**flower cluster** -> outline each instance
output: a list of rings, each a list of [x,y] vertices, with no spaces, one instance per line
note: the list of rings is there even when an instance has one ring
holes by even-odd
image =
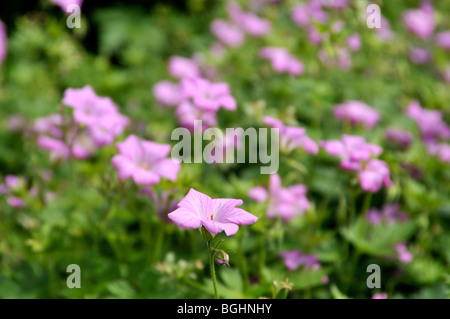
[[[380,146],[373,144],[367,143],[362,136],[343,135],[341,140],[329,140],[321,141],[319,144],[326,152],[333,156],[339,157],[341,161],[340,166],[342,169],[357,172],[361,188],[366,191],[372,192],[376,192],[381,189],[382,186],[389,187],[392,183],[390,179],[390,171],[388,165],[383,161],[377,158],[383,151]]]
[[[333,111],[335,116],[340,120],[344,120],[348,121],[353,125],[358,124],[362,124],[368,129],[372,128],[379,122],[380,118],[379,112],[361,101],[350,100],[343,103],[335,105]]]
[[[66,90],[62,101],[64,105],[73,108],[73,114],[72,121],[67,120],[60,114],[54,114],[36,119],[34,126],[34,131],[38,134],[37,142],[40,147],[49,151],[51,155],[51,160],[66,160],[71,156],[78,158],[86,158],[92,155],[97,148],[111,144],[124,130],[129,123],[129,119],[120,113],[117,107],[109,97],[99,97],[89,85],[79,89],[74,89],[70,88]]]
[[[245,40],[245,36],[246,34],[253,37],[260,37],[266,35],[271,31],[272,27],[269,21],[259,17],[255,13],[242,10],[239,4],[235,2],[229,2],[227,10],[231,20],[217,19],[212,22],[210,28],[211,31],[221,44],[231,47],[239,47]]]
[[[249,197],[257,202],[268,202],[267,215],[268,218],[272,219],[278,216],[285,222],[287,222],[296,216],[303,215],[305,211],[309,209],[311,205],[306,196],[307,192],[307,188],[304,184],[299,184],[287,187],[282,187],[280,176],[276,173],[271,175],[268,190],[260,185],[249,190],[248,195]]]
[[[288,73],[294,76],[297,76],[303,73],[304,67],[302,62],[296,57],[289,52],[286,48],[282,47],[263,47],[259,53],[261,58],[269,60],[274,71],[278,73]]]
[[[430,110],[422,108],[418,101],[414,100],[408,106],[406,110],[406,114],[417,123],[422,139],[430,155],[436,155],[443,162],[450,162],[450,144],[446,143],[450,138],[450,126],[445,123],[442,112],[437,110]]]

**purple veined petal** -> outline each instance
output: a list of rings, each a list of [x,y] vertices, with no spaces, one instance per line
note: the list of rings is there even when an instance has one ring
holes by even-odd
[[[239,226],[237,224],[233,223],[223,223],[223,226],[222,226],[227,236],[231,236],[235,234],[239,230]]]
[[[256,186],[258,187],[251,188],[248,193],[248,196],[252,199],[257,202],[262,202],[268,199],[268,193],[267,191],[264,187],[260,186]]]
[[[152,168],[153,171],[157,172],[157,174],[168,179],[172,181],[176,181],[177,176],[181,166],[179,162],[177,162],[170,158],[167,158],[157,162]]]
[[[216,222],[212,220],[208,219],[203,219],[202,221],[202,225],[205,227],[207,231],[214,235],[215,235],[221,232],[225,229],[224,226],[225,224],[220,222]]]
[[[178,226],[183,229],[193,229],[198,228],[202,225],[202,221],[199,215],[192,211],[183,207],[179,207],[174,211],[168,214],[168,218],[174,223]]]
[[[211,219],[217,222],[225,222],[227,219],[233,212],[236,206],[239,206],[243,204],[243,200],[238,199],[217,198],[219,199],[212,199],[212,209],[210,213]]]
[[[187,195],[182,199],[178,205],[179,207],[183,207],[193,212],[196,212],[201,220],[210,219],[210,215],[212,211],[212,199],[207,195],[197,191],[195,189],[191,188]]]
[[[241,225],[250,225],[256,222],[258,219],[256,216],[244,210],[239,208],[234,208],[231,213],[226,216],[225,221]]]

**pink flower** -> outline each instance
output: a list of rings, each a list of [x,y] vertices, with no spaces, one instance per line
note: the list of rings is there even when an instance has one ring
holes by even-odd
[[[395,249],[397,253],[397,258],[398,256],[399,261],[406,264],[411,262],[413,260],[413,256],[407,249],[405,243],[399,243],[395,245]]]
[[[442,162],[446,163],[450,163],[450,144],[442,143],[427,143],[427,150],[430,155],[434,155],[438,156],[439,160]]]
[[[405,149],[408,148],[411,143],[413,138],[412,134],[408,131],[403,130],[394,128],[388,128],[385,133],[385,139],[394,143],[395,143],[395,145],[401,149]]]
[[[334,110],[334,114],[338,119],[343,120],[348,120],[352,124],[362,123],[368,129],[372,128],[379,122],[380,118],[379,112],[366,104],[360,101],[351,100],[345,102],[341,104],[335,105]]]
[[[425,141],[434,141],[440,138],[446,139],[450,138],[450,128],[443,120],[443,115],[441,111],[435,110],[429,110],[422,108],[418,101],[413,100],[408,106],[406,111],[406,115],[414,120],[417,124],[421,133],[422,137]]]
[[[68,6],[73,4],[79,6],[80,8],[84,0],[51,0],[52,3],[61,7],[62,10],[66,13],[67,13]]]
[[[186,77],[196,77],[200,76],[200,72],[199,67],[196,61],[184,57],[178,56],[172,56],[169,60],[168,67],[169,73],[176,78],[182,79]]]
[[[318,147],[316,143],[312,139],[305,135],[305,129],[300,127],[286,126],[279,120],[275,118],[268,116],[264,116],[263,120],[265,124],[271,127],[279,129],[280,139],[280,148],[286,152],[290,152],[299,147],[302,147],[307,153],[318,154]]]
[[[359,179],[360,185],[363,190],[368,191],[374,193],[381,189],[382,186],[389,187],[392,183],[390,179],[390,171],[388,165],[383,161],[376,159],[370,159],[363,168],[359,172]]]
[[[387,294],[385,293],[376,293],[378,294],[374,294],[371,299],[387,299]]]
[[[216,111],[208,110],[203,110],[196,107],[192,102],[188,101],[183,101],[177,108],[175,113],[178,118],[180,125],[190,130],[190,131],[194,131],[194,125],[196,120],[202,120],[202,129],[203,131],[210,127],[217,125],[217,118]]]
[[[315,22],[324,23],[327,21],[328,17],[326,13],[322,8],[322,5],[320,1],[313,0],[306,4],[301,4],[294,6],[291,12],[291,18],[296,25],[303,28],[311,25]]]
[[[297,76],[303,73],[304,66],[302,62],[290,53],[286,48],[270,47],[265,47],[260,50],[260,56],[264,59],[268,59],[271,63],[273,69],[278,73],[289,73],[294,76]]]
[[[52,137],[43,135],[38,137],[37,141],[37,145],[41,148],[46,150],[50,152],[50,160],[53,161],[61,160],[65,160],[69,159],[71,153],[69,147],[62,140]]]
[[[4,23],[0,20],[0,67],[6,57],[7,53],[7,44],[8,40],[7,38],[6,27]]]
[[[228,6],[228,12],[234,22],[248,34],[251,36],[258,37],[262,36],[270,32],[272,28],[271,23],[264,19],[259,17],[255,14],[250,12],[246,12],[242,10],[239,4],[233,1]]]
[[[211,31],[216,37],[222,43],[227,46],[234,47],[238,47],[244,42],[245,36],[239,27],[232,23],[226,21],[222,19],[217,19],[212,22],[210,27]]]
[[[381,211],[373,208],[368,211],[367,216],[367,220],[372,224],[376,225],[382,222],[386,222],[388,225],[392,225],[392,223],[396,222],[400,222],[409,220],[409,216],[405,213],[400,211],[400,208],[398,204],[387,204],[382,207]]]
[[[340,167],[346,170],[360,170],[362,166],[361,163],[367,161],[373,157],[379,156],[383,151],[380,146],[373,144],[367,143],[363,137],[359,136],[343,135],[341,140],[335,140],[321,141],[319,144],[326,152],[333,156],[338,156],[341,160]]]
[[[167,157],[171,151],[171,146],[167,144],[159,144],[151,141],[141,140],[134,135],[131,135],[124,141],[115,144],[120,153],[112,158],[112,164],[118,171],[118,175],[120,180],[132,178],[137,185],[154,185],[160,182],[161,176],[175,182],[180,167],[180,163],[176,162],[172,159]]]
[[[318,256],[305,254],[298,250],[291,250],[289,251],[284,251],[279,254],[281,258],[282,258],[287,269],[291,271],[295,270],[301,266],[304,266],[305,269],[311,268],[315,270],[319,269],[321,266],[318,260]]]
[[[178,226],[183,229],[194,229],[203,226],[209,232],[214,235],[224,231],[227,236],[233,235],[238,231],[239,225],[249,225],[255,223],[259,218],[246,211],[236,207],[242,205],[243,201],[239,199],[229,199],[225,198],[213,199],[207,195],[197,191],[191,188],[187,195],[180,202],[177,209],[167,216]]]
[[[258,186],[249,190],[248,196],[258,202],[262,202],[268,200],[268,205],[267,214],[268,218],[274,218],[279,215],[283,221],[286,222],[299,215],[303,215],[304,211],[310,208],[310,203],[306,197],[307,189],[306,185],[300,184],[294,185],[289,187],[283,188],[281,184],[281,177],[277,174],[272,174],[270,177],[269,189],[268,191],[262,187]]]
[[[431,58],[431,54],[428,50],[420,48],[412,48],[409,53],[409,57],[412,62],[419,65],[424,64],[430,61]]]
[[[159,81],[153,88],[153,94],[156,99],[161,105],[166,106],[174,106],[178,105],[181,101],[179,85],[175,83],[168,81]]]
[[[413,9],[407,10],[403,13],[403,22],[408,30],[420,38],[423,39],[429,38],[433,34],[435,25],[434,20],[434,16],[433,9],[430,3],[428,1],[422,3],[421,8],[417,9]]]
[[[347,44],[351,51],[355,52],[360,50],[361,44],[361,39],[358,33],[354,33],[348,37],[347,40]]]
[[[92,140],[98,147],[111,144],[117,136],[121,134],[129,123],[129,119],[123,115],[119,113],[118,108],[109,97],[99,97],[94,91],[91,86],[88,85],[80,89],[75,89],[69,88],[64,93],[63,104],[64,104],[74,109],[73,116],[76,123],[86,126]]]
[[[446,30],[448,31],[443,31],[436,34],[436,45],[443,48],[447,50],[450,50],[450,30]]]
[[[235,110],[237,106],[235,100],[231,94],[227,83],[212,83],[205,79],[201,78],[185,78],[180,83],[182,98],[185,99],[192,99],[193,104],[198,108],[202,110],[213,111],[218,111],[220,107],[222,107],[228,110]]]

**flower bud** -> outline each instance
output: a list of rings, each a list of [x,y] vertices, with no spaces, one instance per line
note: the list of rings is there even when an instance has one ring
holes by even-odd
[[[225,251],[221,250],[217,250],[215,254],[215,259],[217,263],[222,264],[228,264],[229,260],[229,256]]]

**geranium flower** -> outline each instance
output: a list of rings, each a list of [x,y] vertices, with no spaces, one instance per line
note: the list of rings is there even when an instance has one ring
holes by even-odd
[[[369,106],[363,102],[354,100],[350,100],[343,103],[335,105],[333,112],[336,117],[341,120],[348,120],[352,124],[362,123],[368,129],[372,128],[379,122],[380,118],[379,112]]]
[[[168,157],[172,146],[166,144],[159,144],[151,141],[141,140],[134,135],[131,135],[124,141],[115,144],[120,153],[112,158],[112,164],[118,171],[119,179],[125,179],[132,178],[137,185],[153,185],[159,183],[162,176],[175,182],[181,164]]]
[[[64,12],[65,13],[67,13],[67,10],[68,6],[74,4],[80,7],[81,7],[84,0],[51,0],[52,3],[59,6]]]
[[[174,106],[178,105],[181,101],[180,91],[178,83],[174,83],[169,81],[161,81],[156,83],[153,89],[153,94],[158,103],[164,106]]]
[[[0,20],[0,67],[6,57],[7,53],[7,36],[5,24]]]
[[[265,124],[271,127],[279,129],[280,144],[280,148],[286,152],[290,152],[297,148],[302,147],[307,153],[318,154],[318,146],[316,142],[315,142],[305,134],[306,129],[299,127],[289,126],[285,126],[282,121],[273,117],[268,116],[264,116],[263,120]]]
[[[388,165],[384,161],[376,159],[370,159],[364,167],[359,172],[359,179],[360,185],[363,190],[372,192],[374,193],[381,189],[382,186],[388,187],[392,185],[390,178],[390,171]]]
[[[305,269],[311,268],[315,270],[319,269],[321,266],[318,260],[318,256],[305,254],[298,250],[292,250],[288,251],[283,251],[278,255],[282,258],[287,269],[291,271],[295,270],[303,265]]]
[[[275,72],[280,73],[288,73],[294,76],[300,75],[303,71],[304,67],[302,62],[297,58],[290,53],[286,48],[274,47],[265,47],[260,50],[260,58],[271,60],[271,65]]]
[[[244,41],[245,35],[240,28],[233,23],[226,21],[222,19],[216,19],[211,23],[210,30],[216,37],[220,42],[227,46],[233,47],[237,47],[241,45]]]
[[[402,16],[403,22],[408,30],[420,38],[423,39],[429,38],[433,34],[435,25],[434,18],[433,7],[429,1],[424,1],[421,6],[421,8],[415,9],[410,9],[405,11]]]
[[[196,77],[200,76],[199,66],[196,61],[191,59],[179,56],[172,56],[168,62],[168,70],[171,75],[176,78],[181,79],[188,77]]]
[[[197,191],[191,188],[188,193],[180,202],[177,209],[167,216],[178,226],[183,229],[194,229],[203,226],[210,233],[214,235],[224,231],[227,236],[233,235],[238,231],[239,225],[249,225],[254,223],[259,219],[247,211],[236,207],[242,205],[243,201],[239,199],[231,199],[225,198],[213,199],[207,195]]]

